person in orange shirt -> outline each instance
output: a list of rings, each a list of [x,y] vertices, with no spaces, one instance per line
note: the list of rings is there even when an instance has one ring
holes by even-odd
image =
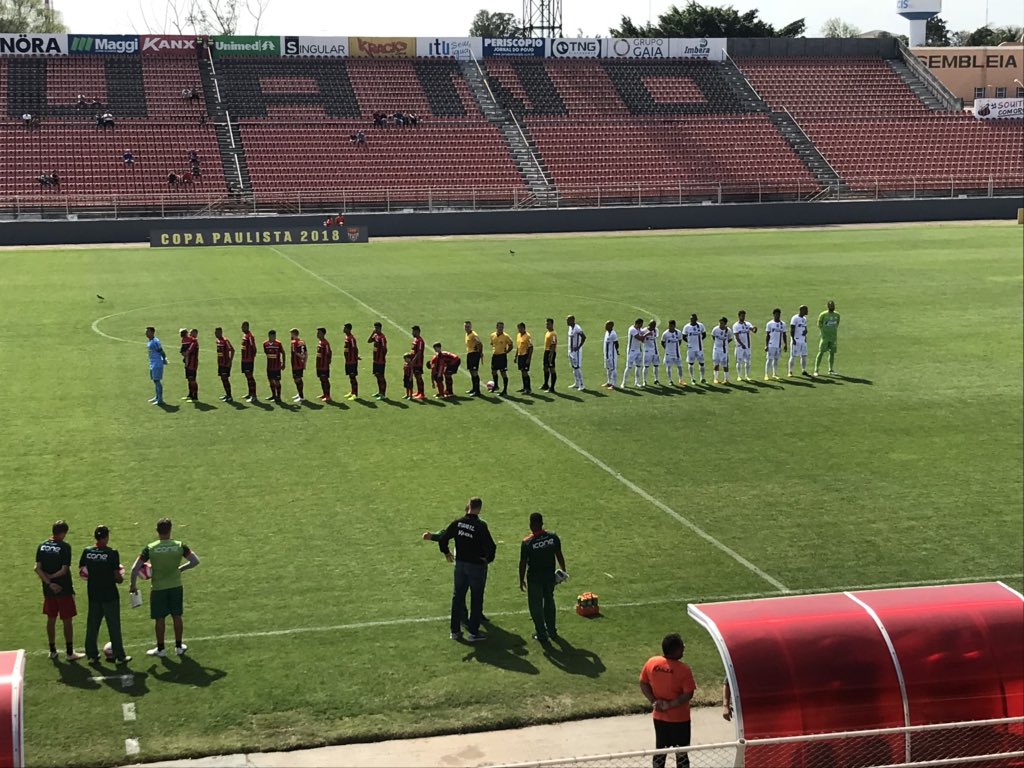
[[[680,634],[672,633],[665,636],[662,642],[663,655],[650,657],[645,664],[640,675],[640,689],[651,705],[656,737],[656,749],[690,746],[691,733],[690,702],[696,688],[690,667],[681,661],[685,647]],[[676,768],[689,768],[689,759],[687,753],[676,753]],[[653,768],[665,768],[666,756],[662,754],[653,756]]]

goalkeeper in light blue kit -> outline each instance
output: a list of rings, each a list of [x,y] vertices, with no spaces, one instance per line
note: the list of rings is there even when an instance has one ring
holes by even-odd
[[[155,405],[163,405],[163,391],[162,384],[163,370],[167,359],[159,339],[155,335],[155,327],[149,326],[145,331],[150,373],[150,377],[153,382],[155,391],[154,397],[148,401]]]

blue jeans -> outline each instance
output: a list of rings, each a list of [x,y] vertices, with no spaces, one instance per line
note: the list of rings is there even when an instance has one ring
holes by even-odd
[[[454,571],[454,583],[451,607],[451,634],[461,633],[461,624],[462,614],[465,609],[465,599],[467,590],[470,594],[470,606],[467,627],[470,634],[478,634],[483,610],[483,601],[488,567],[484,564],[477,564],[460,561],[456,561]]]

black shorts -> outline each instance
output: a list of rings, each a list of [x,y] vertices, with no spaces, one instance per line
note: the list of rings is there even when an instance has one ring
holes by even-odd
[[[385,364],[381,364],[373,363],[372,366],[372,373],[375,375],[384,375],[385,371]]]
[[[268,380],[281,380],[281,370],[267,370],[267,376]]]
[[[304,369],[296,369],[292,368],[292,375],[293,379],[302,379],[303,377]]]
[[[254,372],[254,362],[250,361],[242,361],[240,365],[241,372],[246,373],[250,373]]]
[[[330,369],[317,369],[316,374],[318,378],[329,378],[330,374]]]
[[[448,365],[445,371],[446,375],[451,376],[457,373],[461,365],[461,361],[456,363]]]
[[[229,376],[231,372],[231,366],[218,366],[218,376]]]
[[[530,369],[530,365],[532,361],[530,357],[526,356],[519,356],[517,362],[518,370],[523,371],[527,371]]]
[[[467,370],[473,372],[478,371],[481,357],[481,353],[477,352],[469,352],[466,356],[466,360]]]
[[[411,369],[412,374],[422,377],[424,370],[423,366],[413,366]]]
[[[358,363],[345,363],[345,374],[349,376],[356,376],[358,372]]]
[[[554,350],[545,350],[543,358],[543,367],[552,371],[555,367],[556,354]]]
[[[492,355],[491,366],[491,371],[503,371],[507,370],[507,354],[496,354]]]
[[[197,373],[197,369],[185,369],[184,373],[186,380],[192,381],[196,380]]]

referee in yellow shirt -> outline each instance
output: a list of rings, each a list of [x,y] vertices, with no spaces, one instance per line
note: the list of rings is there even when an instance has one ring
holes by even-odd
[[[471,321],[464,322],[466,350],[466,366],[472,380],[472,388],[465,393],[471,397],[481,395],[480,389],[479,366],[482,359],[483,346],[479,336],[473,331]]]
[[[523,383],[522,389],[518,390],[519,393],[528,395],[532,394],[529,371],[533,352],[532,336],[527,332],[525,323],[519,322],[517,326],[516,348],[515,361],[521,374]]]
[[[544,383],[540,390],[553,392],[555,389],[556,375],[555,366],[557,342],[557,335],[554,329],[554,320],[551,318],[546,318],[546,329],[544,337],[544,350],[543,361]]]
[[[508,379],[507,372],[507,354],[514,349],[514,344],[510,336],[504,332],[504,323],[499,321],[496,325],[496,330],[490,334],[490,343],[492,347],[492,354],[491,369],[493,379],[497,387],[497,373],[501,374],[503,386],[500,394],[507,396]]]

